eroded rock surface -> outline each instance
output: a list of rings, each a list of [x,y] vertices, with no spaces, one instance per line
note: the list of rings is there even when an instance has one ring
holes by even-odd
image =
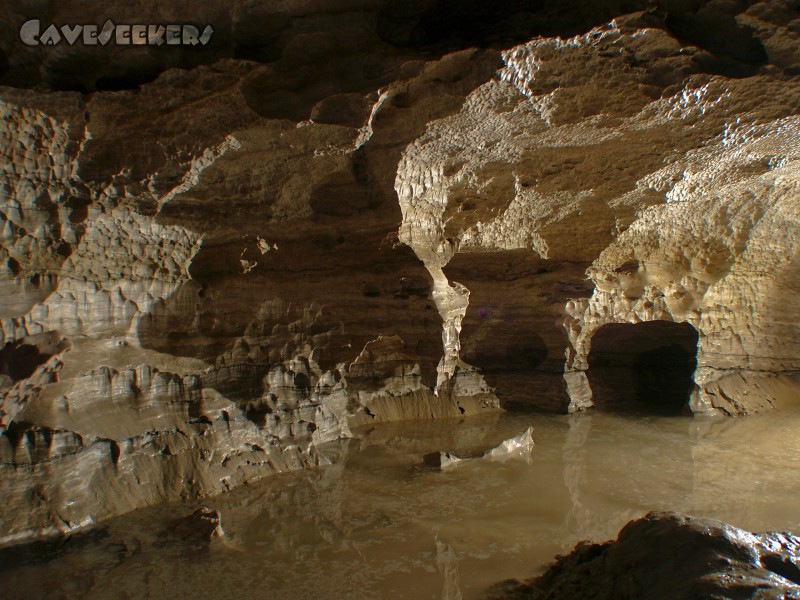
[[[522,432],[504,441],[495,447],[487,450],[477,457],[459,457],[452,453],[441,451],[427,454],[423,456],[423,462],[428,466],[445,470],[468,461],[476,460],[503,461],[518,458],[529,461],[534,447],[533,430],[532,426]]]
[[[648,365],[668,358],[683,379],[665,382],[694,413],[745,414],[797,396],[798,346],[798,93],[797,10],[779,0],[740,5],[684,7],[577,3],[571,20],[551,1],[534,10],[514,4],[499,16],[477,2],[449,3],[297,2],[192,6],[192,17],[219,24],[213,42],[191,54],[189,49],[24,47],[15,34],[33,9],[25,5],[4,15],[0,52],[0,334],[0,489],[7,500],[0,515],[0,540],[11,541],[71,530],[139,506],[218,493],[273,472],[327,462],[316,447],[372,422],[473,415],[520,403],[561,411],[610,406],[604,398],[642,399]],[[52,22],[179,19],[182,11],[114,4],[77,10],[53,4],[46,14]],[[697,335],[653,335],[616,360],[615,326],[655,321],[686,325]],[[611,361],[627,371],[592,375]],[[457,24],[461,36],[437,35]]]
[[[535,369],[563,372],[571,411],[592,406],[594,393],[586,374],[594,334],[609,324],[661,321],[690,324],[698,333],[691,405],[692,412],[743,414],[780,402],[776,387],[792,385],[785,377],[798,371],[797,323],[784,315],[796,311],[794,265],[797,261],[797,104],[791,91],[798,82],[783,69],[768,66],[743,78],[712,74],[699,69],[705,51],[681,43],[658,26],[653,13],[617,18],[612,24],[570,39],[538,39],[503,52],[505,65],[494,78],[470,93],[460,112],[434,122],[404,153],[395,184],[404,216],[399,238],[413,248],[433,277],[434,295],[446,324],[445,356],[439,368],[440,379],[452,371],[467,347],[477,366],[496,367],[503,355],[528,354]],[[534,402],[562,408],[567,398],[551,384],[539,383],[544,396]],[[492,350],[491,331],[507,318],[515,331]],[[580,286],[578,273],[588,266],[589,285]],[[623,395],[631,385],[622,379],[619,390]],[[743,394],[762,385],[773,390]],[[619,338],[620,354],[627,352]]]
[[[713,520],[690,517],[674,513],[652,513],[623,527],[616,540],[601,544],[582,542],[570,553],[557,559],[542,576],[525,582],[505,582],[497,585],[486,595],[486,599],[637,598],[647,599],[670,598],[795,598],[800,596],[800,539],[788,533],[773,532],[756,534]]]

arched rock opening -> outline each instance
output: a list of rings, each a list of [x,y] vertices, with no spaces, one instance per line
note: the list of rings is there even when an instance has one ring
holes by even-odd
[[[694,385],[693,377],[696,366],[698,333],[690,324],[665,321],[653,321],[634,324],[608,324],[598,329],[593,336],[588,361],[589,367],[587,374],[592,391],[595,406],[601,410],[612,410],[641,409],[663,414],[680,414],[687,404]]]

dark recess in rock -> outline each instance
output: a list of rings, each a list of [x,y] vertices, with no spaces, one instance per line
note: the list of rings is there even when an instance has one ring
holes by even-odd
[[[18,381],[30,377],[38,366],[45,363],[52,355],[51,353],[42,352],[36,345],[21,341],[12,342],[5,344],[0,351],[0,373],[9,377],[14,381]]]
[[[731,3],[732,10],[727,14],[718,10],[718,3],[713,11],[704,5],[695,12],[688,11],[684,12],[672,11],[666,13],[665,20],[666,29],[678,38],[704,49],[711,55],[703,54],[694,57],[702,71],[721,74],[730,77],[746,77],[754,74],[760,66],[766,64],[768,57],[763,45],[750,27],[739,25],[735,19],[737,8],[741,10],[747,8],[738,3]]]
[[[245,411],[246,418],[257,425],[262,429],[266,423],[266,415],[272,411],[262,402],[256,402],[248,405]]]
[[[388,3],[378,14],[378,33],[385,41],[400,47],[451,50],[468,46],[490,47],[499,44],[524,42],[537,35],[560,35],[564,37],[575,35],[617,15],[647,8],[651,3],[643,1],[620,2],[615,0],[588,3],[579,1],[537,0],[512,0],[503,3],[501,11],[494,5],[478,0],[417,0],[412,2]]]
[[[308,118],[313,107],[329,96],[344,93],[366,93],[394,79],[392,71],[405,59],[432,57],[470,47],[506,47],[539,36],[573,36],[628,12],[654,10],[654,22],[708,51],[710,55],[698,57],[698,69],[744,77],[766,61],[764,49],[748,27],[737,24],[733,18],[755,2],[734,2],[720,10],[716,3],[663,0],[604,0],[597,2],[546,0],[509,0],[500,8],[479,0],[416,0],[407,2],[354,3],[344,10],[320,14],[298,14],[301,9],[276,10],[269,2],[239,3],[224,10],[212,5],[198,9],[192,19],[196,24],[211,23],[216,32],[207,46],[171,47],[57,46],[53,48],[28,47],[19,42],[18,29],[27,19],[38,18],[43,21],[89,23],[110,18],[121,24],[132,21],[124,6],[107,5],[102,19],[87,9],[85,13],[74,7],[68,13],[54,3],[17,7],[5,20],[0,57],[0,85],[86,92],[134,90],[170,69],[191,69],[229,58],[272,66],[250,79],[242,89],[252,109],[262,116],[300,120]],[[337,66],[320,79],[317,62],[337,57]],[[138,21],[163,22],[166,18],[154,9],[151,15],[139,14]]]
[[[203,506],[187,516],[170,521],[162,533],[158,545],[167,545],[179,542],[194,550],[204,550],[217,533],[220,525],[220,511],[207,506]]]
[[[690,324],[665,321],[653,321],[634,324],[610,324],[599,328],[592,338],[592,346],[588,357],[589,367],[587,375],[595,397],[596,406],[601,410],[611,410],[636,407],[671,414],[678,414],[684,409],[694,385],[692,377],[696,368],[698,333]]]
[[[64,537],[56,537],[39,540],[28,543],[0,548],[0,574],[4,571],[12,571],[26,565],[34,565],[46,563],[63,557],[71,553],[78,553],[87,548],[91,548],[108,537],[108,533],[105,527],[96,526]],[[122,555],[128,550],[123,546],[117,545],[115,549]]]
[[[19,274],[20,270],[20,265],[18,261],[12,257],[9,257],[6,262],[8,268],[10,272],[14,275]]]
[[[585,277],[585,265],[556,265],[551,261],[544,261],[524,249],[489,254],[477,253],[457,254],[444,269],[448,277],[466,286],[470,291],[470,303],[462,323],[461,339],[462,357],[467,363],[480,368],[487,383],[495,389],[505,408],[534,408],[547,411],[563,412],[568,402],[562,379],[563,359],[560,349],[565,341],[564,332],[550,306],[564,297],[587,296],[592,290]]]

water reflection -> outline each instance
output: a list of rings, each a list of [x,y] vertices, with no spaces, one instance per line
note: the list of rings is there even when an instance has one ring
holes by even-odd
[[[747,529],[800,529],[798,468],[800,464],[800,413],[783,411],[747,418],[705,421],[688,418],[601,414],[565,416],[508,415],[449,422],[386,425],[362,432],[362,437],[325,448],[335,464],[318,470],[277,476],[205,503],[221,511],[224,538],[205,543],[176,535],[172,522],[197,507],[189,504],[140,510],[107,523],[104,534],[65,543],[52,552],[3,561],[4,594],[59,598],[151,598],[168,596],[202,598],[429,598],[452,600],[476,598],[487,585],[504,578],[529,576],[583,538],[613,538],[624,523],[653,509],[671,509],[721,519]],[[536,446],[532,463],[471,461],[444,472],[422,466],[422,455],[443,449],[461,456],[475,456],[534,423]]]

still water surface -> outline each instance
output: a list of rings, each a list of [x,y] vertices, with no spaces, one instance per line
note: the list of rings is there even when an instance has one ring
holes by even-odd
[[[105,531],[66,542],[55,553],[15,557],[0,567],[2,597],[105,599],[114,598],[273,599],[469,599],[479,597],[488,585],[507,578],[534,576],[557,554],[569,550],[581,539],[609,540],[623,524],[652,510],[674,510],[720,519],[751,530],[800,530],[800,411],[777,411],[755,417],[719,420],[596,413],[570,416],[509,414],[456,421],[393,424],[360,432],[362,437],[327,448],[335,464],[318,470],[278,475],[204,503],[221,511],[225,537],[210,544],[187,540],[171,524],[198,506],[187,504],[141,510],[106,523]],[[423,453],[445,450],[472,457],[533,425],[536,446],[529,460],[517,459],[500,463],[477,460],[443,472],[422,466]]]

